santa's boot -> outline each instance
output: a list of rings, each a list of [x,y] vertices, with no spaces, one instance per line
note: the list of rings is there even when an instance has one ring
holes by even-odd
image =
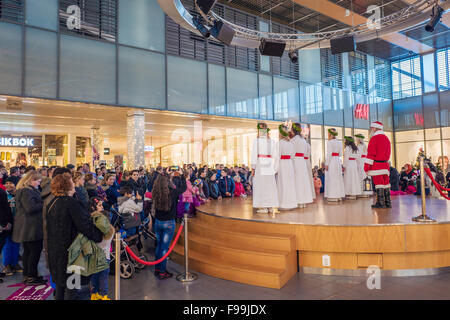
[[[392,208],[391,201],[391,197],[390,188],[386,188],[385,190],[384,188],[385,204],[386,208]]]
[[[385,198],[384,189],[380,188],[377,188],[376,190],[376,194],[377,198],[376,202],[373,206],[372,204],[372,208],[386,208],[385,203]]]

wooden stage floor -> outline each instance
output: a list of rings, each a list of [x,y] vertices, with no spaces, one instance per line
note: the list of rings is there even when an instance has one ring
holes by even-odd
[[[421,214],[421,197],[412,195],[396,196],[392,196],[392,209],[372,209],[370,205],[374,202],[372,198],[363,198],[355,200],[348,200],[338,203],[329,203],[324,201],[322,195],[313,203],[308,205],[303,209],[295,209],[287,211],[280,211],[275,218],[270,214],[257,213],[252,207],[252,198],[228,198],[211,202],[198,208],[203,213],[221,216],[226,218],[289,224],[318,225],[355,226],[417,224],[410,219]],[[438,223],[450,223],[450,202],[444,199],[428,198],[426,200],[427,214],[436,219]]]

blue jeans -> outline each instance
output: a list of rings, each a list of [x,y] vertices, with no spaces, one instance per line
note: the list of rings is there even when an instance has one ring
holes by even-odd
[[[184,205],[186,214],[187,213],[189,212],[190,204],[189,202],[185,202]]]
[[[155,253],[155,259],[158,260],[166,254],[168,250],[175,231],[175,220],[161,221],[155,218],[155,231],[157,242]],[[155,266],[155,271],[158,271],[163,274],[166,270],[167,259],[165,259],[160,263]]]
[[[97,293],[103,296],[109,295],[108,294],[108,286],[109,268],[97,273],[92,275],[91,276],[90,280],[92,289],[91,290],[91,294]],[[108,259],[108,263],[110,262]]]
[[[13,242],[11,238],[11,234],[6,238],[6,242],[4,247],[2,251],[3,261],[3,265],[6,266],[16,266],[18,263],[18,259],[20,248],[20,243]]]

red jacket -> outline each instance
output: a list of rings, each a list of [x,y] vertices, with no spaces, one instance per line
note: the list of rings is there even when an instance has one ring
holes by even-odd
[[[240,195],[245,194],[245,190],[243,184],[241,183],[237,183],[236,181],[235,186],[234,196],[237,197],[242,196]]]
[[[370,140],[368,147],[367,156],[365,160],[364,170],[369,176],[390,175],[389,169],[390,167],[388,162],[390,158],[391,152],[391,144],[388,137],[384,133],[383,131],[377,131]]]

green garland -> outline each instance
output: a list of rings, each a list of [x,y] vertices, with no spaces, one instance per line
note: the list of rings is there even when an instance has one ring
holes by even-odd
[[[284,128],[284,125],[279,125],[279,130],[280,134],[284,137],[288,137],[289,135],[286,131],[285,133],[283,126]]]
[[[336,137],[337,135],[338,137],[338,132],[331,130],[333,129],[328,129],[328,132],[332,135]]]
[[[266,128],[261,128],[261,124],[259,122],[257,125],[257,129],[260,130],[267,130],[268,133],[270,130],[270,128],[264,129]]]
[[[364,135],[360,134],[356,134],[358,135],[355,135],[355,137],[361,139],[365,139]]]
[[[354,139],[353,138],[349,136],[345,136],[344,139],[350,142],[354,142]]]
[[[300,126],[299,128],[295,123],[292,123],[292,127],[293,127],[295,131],[301,133],[302,130]]]

